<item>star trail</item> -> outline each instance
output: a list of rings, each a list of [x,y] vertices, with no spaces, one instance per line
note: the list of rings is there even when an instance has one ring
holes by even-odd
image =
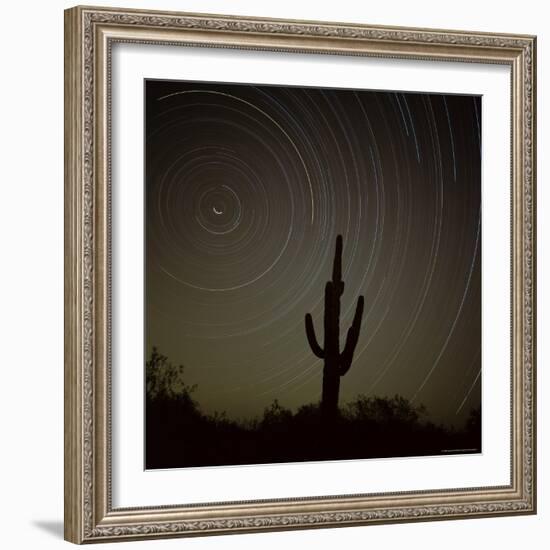
[[[360,395],[400,396],[425,405],[433,421],[460,425],[481,401],[481,97],[472,96],[319,88],[147,80],[145,84],[145,185],[146,355],[155,345],[173,361],[184,364],[189,383],[197,384],[196,398],[206,411],[225,411],[232,419],[256,416],[275,399],[291,409],[320,400],[323,362],[311,353],[304,330],[304,315],[310,311],[318,331],[323,324],[324,287],[331,273],[336,235],[343,235],[343,264],[342,331],[351,324],[358,295],[365,296],[363,323],[352,366],[340,387],[341,404]]]

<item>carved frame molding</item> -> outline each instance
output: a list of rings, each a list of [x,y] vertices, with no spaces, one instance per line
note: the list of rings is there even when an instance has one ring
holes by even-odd
[[[535,232],[536,37],[528,36],[267,19],[83,7],[66,10],[65,16],[65,538],[80,543],[190,535],[229,533],[504,515],[536,513],[535,371],[536,357]],[[502,487],[321,497],[126,509],[113,509],[111,502],[110,431],[110,158],[110,48],[116,41],[328,54],[389,57],[504,64],[511,67],[512,164],[511,168],[512,202],[512,438],[511,485]]]

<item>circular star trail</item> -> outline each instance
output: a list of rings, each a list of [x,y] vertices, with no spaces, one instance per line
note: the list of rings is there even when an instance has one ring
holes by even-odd
[[[323,363],[312,354],[304,334],[304,315],[311,312],[321,346],[324,286],[331,276],[336,234],[344,235],[341,346],[352,319],[358,295],[366,297],[362,330],[351,369],[341,382],[341,403],[362,395],[400,395],[425,404],[436,419],[455,423],[480,403],[481,336],[480,273],[481,235],[480,208],[480,98],[464,96],[161,81],[146,82],[146,333],[148,349],[155,344],[174,361],[185,364],[190,382],[198,384],[197,398],[206,410],[225,410],[232,418],[259,414],[275,398],[292,409],[319,400]]]

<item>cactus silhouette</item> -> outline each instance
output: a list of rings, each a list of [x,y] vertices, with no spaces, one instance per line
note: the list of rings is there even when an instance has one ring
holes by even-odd
[[[352,324],[348,331],[344,348],[340,353],[340,300],[344,290],[344,283],[342,279],[342,235],[337,235],[336,246],[333,268],[332,281],[327,282],[325,288],[324,337],[324,349],[318,344],[311,314],[306,314],[305,319],[306,333],[310,347],[315,355],[324,360],[321,411],[326,418],[333,418],[337,415],[340,383],[340,377],[345,375],[351,367],[353,356],[357,343],[361,326],[364,304],[363,296],[359,297]]]

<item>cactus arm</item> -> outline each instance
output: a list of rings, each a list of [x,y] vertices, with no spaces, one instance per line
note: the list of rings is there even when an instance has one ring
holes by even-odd
[[[339,372],[341,376],[345,375],[351,366],[354,352],[358,341],[361,325],[364,306],[364,299],[361,295],[358,300],[354,317],[352,324],[348,331],[344,349],[340,356],[339,368]]]
[[[315,331],[312,319],[311,314],[307,313],[305,317],[305,321],[306,333],[310,347],[315,355],[320,358],[324,358],[324,351],[318,343],[316,338]]]

